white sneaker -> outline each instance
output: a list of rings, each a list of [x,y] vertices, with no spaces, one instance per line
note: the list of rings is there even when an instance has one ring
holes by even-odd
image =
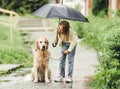
[[[69,75],[66,79],[66,83],[72,83],[73,82],[72,77],[69,77]]]
[[[63,77],[59,75],[54,81],[57,82],[63,82]]]

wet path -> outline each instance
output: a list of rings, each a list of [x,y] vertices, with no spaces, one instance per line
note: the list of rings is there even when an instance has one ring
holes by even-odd
[[[34,83],[29,81],[25,81],[24,79],[26,75],[26,74],[30,73],[30,69],[32,68],[27,68],[16,70],[18,71],[11,73],[13,74],[8,75],[5,77],[1,77],[0,80],[0,89],[71,89],[69,88],[76,89],[89,89],[86,85],[86,81],[90,81],[89,80],[94,74],[96,64],[97,66],[98,64],[97,59],[97,55],[95,51],[95,50],[89,48],[89,49],[84,45],[81,44],[81,42],[78,42],[78,44],[76,52],[74,65],[73,83],[67,84],[65,88],[63,83],[55,83],[54,80],[58,73],[58,66],[59,60],[50,59],[50,64],[49,64],[51,69],[52,75],[52,79],[50,83],[44,83],[38,82],[40,83]],[[46,37],[49,41],[49,50],[51,53],[51,57],[58,59],[60,56],[60,49],[58,45],[56,48],[53,48],[51,44],[52,44],[54,37],[53,28],[50,21],[48,19],[47,21],[45,20],[32,19],[32,20],[29,18],[23,18],[22,18],[20,23],[19,21],[19,26],[23,32],[25,32],[29,33],[29,37],[25,37],[29,42],[33,41],[33,42],[37,39],[41,37]],[[33,46],[32,44],[31,47]],[[66,71],[67,73],[67,70]]]

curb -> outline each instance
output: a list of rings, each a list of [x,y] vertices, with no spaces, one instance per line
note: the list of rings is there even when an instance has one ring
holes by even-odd
[[[0,75],[9,73],[14,70],[15,70],[20,67],[22,66],[19,64],[0,64]]]

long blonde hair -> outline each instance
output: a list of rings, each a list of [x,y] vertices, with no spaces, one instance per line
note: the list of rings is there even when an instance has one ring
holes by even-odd
[[[65,21],[65,20],[62,21],[58,24],[63,26],[63,31],[62,35],[64,36],[64,40],[67,41],[69,41],[69,29],[70,27],[69,22]],[[57,36],[61,34],[60,33],[59,34],[57,30]]]

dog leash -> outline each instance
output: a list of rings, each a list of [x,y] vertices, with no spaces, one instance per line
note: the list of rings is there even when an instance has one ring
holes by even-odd
[[[58,58],[50,57],[50,58],[54,60],[59,60],[63,57],[62,56]]]

